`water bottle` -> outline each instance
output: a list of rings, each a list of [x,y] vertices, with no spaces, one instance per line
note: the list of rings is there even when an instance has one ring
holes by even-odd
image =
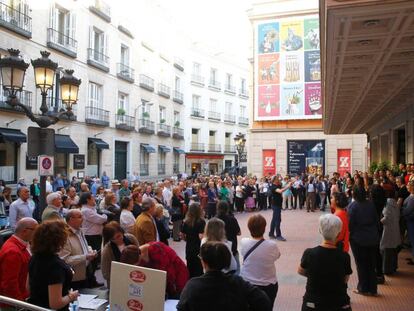
[[[73,301],[71,304],[70,302],[69,309],[71,311],[79,311],[79,304],[78,300]]]

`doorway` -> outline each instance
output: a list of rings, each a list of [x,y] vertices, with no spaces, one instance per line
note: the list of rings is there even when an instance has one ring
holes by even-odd
[[[191,174],[197,173],[201,173],[201,164],[199,163],[192,163],[191,168]]]
[[[127,178],[127,152],[128,144],[127,142],[115,141],[115,179],[119,179],[117,180],[120,181]]]
[[[218,164],[216,163],[209,163],[209,170],[211,175],[214,175],[218,173]]]
[[[402,163],[406,163],[406,141],[405,128],[399,128],[401,129],[397,129],[397,134],[396,155],[396,163],[398,164]]]

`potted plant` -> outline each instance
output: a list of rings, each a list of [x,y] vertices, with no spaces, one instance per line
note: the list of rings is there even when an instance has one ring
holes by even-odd
[[[123,116],[127,113],[126,112],[123,108],[120,108],[117,110],[117,114],[121,116]]]
[[[176,125],[174,126],[178,128],[180,125],[180,121],[176,121],[174,125]]]
[[[160,119],[160,123],[163,124],[167,121],[164,119]]]
[[[143,112],[142,115],[143,118],[149,118],[150,116],[151,115],[147,112]]]

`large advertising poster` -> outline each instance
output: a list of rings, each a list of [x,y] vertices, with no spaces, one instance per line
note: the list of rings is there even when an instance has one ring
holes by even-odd
[[[350,172],[352,171],[351,162],[351,149],[338,149],[337,152],[337,171],[342,177],[346,172]]]
[[[260,22],[256,25],[255,31],[257,40],[255,50],[255,86],[254,117],[255,121],[276,120],[320,119],[322,115],[321,87],[319,23],[318,16],[310,15],[277,19]]]
[[[325,140],[287,140],[288,160],[288,174],[293,176],[295,175],[299,175],[303,173],[310,174],[317,174],[319,175],[324,174],[325,166]]]
[[[271,175],[272,176],[276,174],[276,150],[274,149],[265,149],[267,150],[263,150],[263,176],[267,176]]]

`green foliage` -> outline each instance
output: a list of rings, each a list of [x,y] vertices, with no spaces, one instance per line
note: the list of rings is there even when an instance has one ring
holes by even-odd
[[[117,114],[122,116],[126,114],[126,111],[122,108],[120,108],[117,110]]]
[[[150,116],[151,115],[147,112],[143,112],[142,115],[143,118],[149,118]]]

